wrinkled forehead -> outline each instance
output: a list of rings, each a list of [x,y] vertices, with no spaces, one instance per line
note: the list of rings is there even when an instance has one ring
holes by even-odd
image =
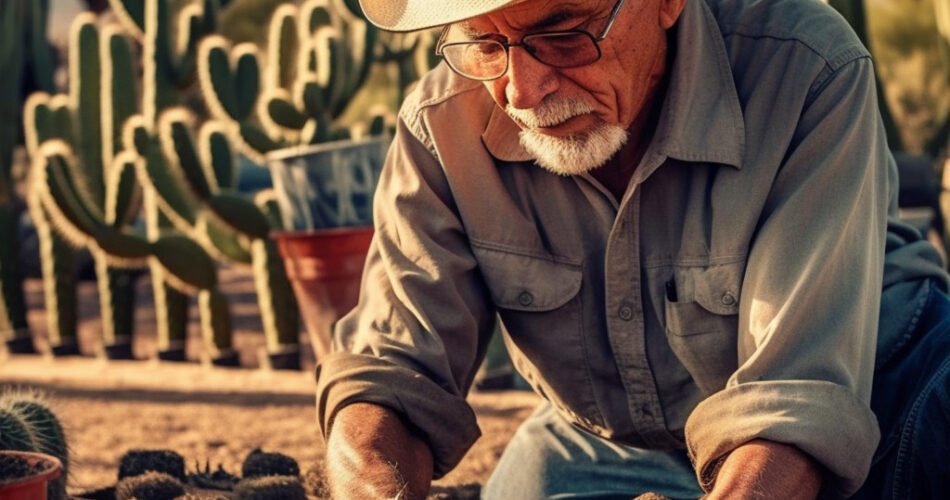
[[[555,29],[565,24],[579,19],[588,18],[604,9],[602,0],[521,0],[500,10],[455,23],[452,27],[462,34],[470,36],[477,36],[481,34],[497,32],[501,29],[525,32]]]

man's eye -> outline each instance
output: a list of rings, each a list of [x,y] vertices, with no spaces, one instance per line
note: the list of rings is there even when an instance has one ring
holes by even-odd
[[[492,43],[479,43],[473,44],[475,52],[479,55],[484,56],[488,56],[495,55],[504,50],[500,44]]]
[[[531,45],[535,46],[542,51],[555,51],[564,52],[586,48],[590,41],[583,35],[570,34],[572,35],[563,35],[539,37],[531,41]]]

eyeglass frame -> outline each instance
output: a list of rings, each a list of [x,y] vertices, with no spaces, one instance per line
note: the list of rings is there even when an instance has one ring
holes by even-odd
[[[515,47],[524,47],[526,52],[537,61],[550,67],[557,68],[571,68],[580,67],[595,63],[603,56],[599,44],[606,38],[616,19],[622,6],[626,0],[618,0],[610,12],[605,26],[600,35],[596,37],[588,31],[579,29],[547,31],[528,33],[521,37],[521,41],[513,42],[498,40],[474,40],[445,43],[445,38],[452,25],[447,25],[443,28],[436,45],[435,54],[445,59],[448,67],[461,76],[476,81],[492,81],[502,77],[508,70],[510,66],[510,48]],[[597,52],[597,57],[589,62],[581,64],[568,66],[554,66],[537,58],[531,48],[523,42],[525,38],[541,35],[545,36],[554,35],[568,35],[570,34],[581,34],[590,38]],[[443,48],[449,46],[475,44],[488,42],[497,43],[504,48],[506,56],[506,63],[504,69],[498,76],[486,78],[477,78],[462,73],[453,66],[443,54]]]

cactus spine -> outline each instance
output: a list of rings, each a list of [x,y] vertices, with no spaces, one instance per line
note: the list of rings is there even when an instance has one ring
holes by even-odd
[[[48,9],[48,0],[6,0],[0,12],[0,68],[4,69],[5,75],[0,81],[0,342],[5,342],[14,352],[29,352],[33,350],[31,335],[26,320],[26,313],[19,262],[19,221],[23,208],[23,201],[19,200],[14,189],[13,154],[21,132],[20,117],[24,96],[24,88],[51,91],[53,87],[53,67],[50,47],[45,38]]]

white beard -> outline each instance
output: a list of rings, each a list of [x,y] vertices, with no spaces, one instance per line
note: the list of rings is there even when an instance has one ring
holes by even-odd
[[[570,98],[556,98],[550,95],[536,107],[529,109],[517,109],[508,104],[506,111],[522,128],[519,137],[521,145],[536,158],[538,165],[554,173],[561,175],[578,175],[595,169],[605,164],[626,142],[628,135],[624,128],[599,121],[590,129],[579,135],[559,137],[538,132],[537,128],[557,125],[573,117],[590,113],[594,110],[588,103]]]

